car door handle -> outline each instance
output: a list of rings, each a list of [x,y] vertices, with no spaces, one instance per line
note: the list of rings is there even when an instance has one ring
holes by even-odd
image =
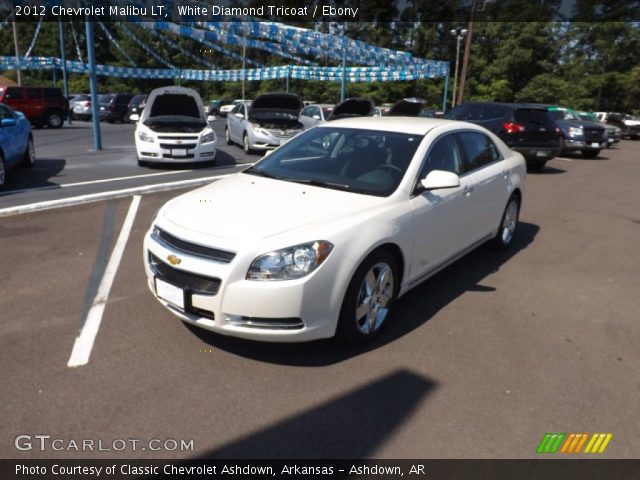
[[[469,196],[470,196],[474,189],[474,187],[472,186],[465,186],[463,190],[463,194],[468,197]]]
[[[509,171],[507,170],[503,170],[502,173],[503,178],[507,179],[509,175]]]

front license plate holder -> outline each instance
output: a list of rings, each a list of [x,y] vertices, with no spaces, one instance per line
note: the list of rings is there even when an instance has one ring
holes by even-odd
[[[177,157],[186,157],[187,155],[187,150],[185,149],[172,149],[172,156]]]
[[[600,148],[600,144],[598,143],[591,143],[591,147],[594,148]]]
[[[182,289],[155,277],[155,283],[156,293],[158,297],[183,311],[185,310],[185,291]]]
[[[538,158],[539,157],[547,157],[549,154],[549,152],[545,150],[538,150],[536,154]]]

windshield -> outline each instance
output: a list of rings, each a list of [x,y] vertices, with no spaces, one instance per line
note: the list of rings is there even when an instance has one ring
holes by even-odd
[[[575,116],[571,111],[565,110],[551,110],[550,113],[553,118],[559,120],[581,120]]]
[[[408,167],[422,138],[418,135],[370,130],[339,128],[314,128],[302,133],[294,138],[252,167],[244,171],[245,174],[259,175],[289,181],[364,194],[379,196],[388,196],[396,190]]]

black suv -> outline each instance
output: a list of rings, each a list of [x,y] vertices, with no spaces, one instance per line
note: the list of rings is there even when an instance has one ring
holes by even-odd
[[[100,120],[107,120],[107,122],[111,123],[118,121],[125,123],[128,119],[127,115],[129,103],[134,96],[131,94],[103,94],[98,96],[99,106],[99,114]]]
[[[445,114],[443,118],[465,121],[480,125],[496,134],[500,138],[513,150],[522,154],[525,158],[528,167],[533,170],[538,170],[543,168],[547,161],[559,155],[562,147],[560,131],[556,126],[554,121],[545,107],[535,105],[489,102],[470,102],[457,106]]]

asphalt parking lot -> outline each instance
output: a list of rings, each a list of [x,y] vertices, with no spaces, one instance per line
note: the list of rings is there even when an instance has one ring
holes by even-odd
[[[77,333],[85,319],[133,199],[129,196],[76,206],[0,218],[0,359],[4,381],[0,393],[0,458],[532,458],[545,432],[612,432],[614,437],[602,458],[637,458],[640,453],[640,335],[638,286],[640,231],[640,142],[624,141],[592,161],[577,157],[553,159],[541,173],[528,175],[520,226],[512,250],[500,254],[481,247],[401,298],[392,321],[380,337],[366,349],[352,349],[327,341],[288,345],[266,344],[227,338],[184,325],[159,304],[148,291],[142,261],[142,239],[158,207],[183,190],[143,194],[112,286],[88,364],[73,368],[67,366]],[[132,134],[132,125],[103,125],[111,137],[105,154],[88,152],[90,125],[81,123],[65,134],[77,133],[76,154],[62,156],[64,142],[55,130],[35,132],[40,176],[34,182],[25,171],[17,171],[0,197],[0,208],[76,194],[157,183],[163,175],[62,188],[58,185],[163,172],[173,179],[188,179],[238,171],[237,164],[256,161],[236,147],[223,147],[221,164],[173,174],[173,169],[140,169],[135,163],[135,152],[123,139]],[[61,440],[62,451],[36,448],[17,450],[14,442],[18,435],[47,435]],[[88,439],[113,447],[116,439],[138,439],[137,448],[76,451],[63,446]],[[147,448],[150,439],[192,442],[193,448],[185,451]]]
[[[183,164],[158,164],[148,167],[138,167],[134,141],[135,124],[110,124],[103,121],[100,125],[103,150],[95,151],[91,122],[77,121],[60,129],[33,129],[36,151],[36,165],[31,169],[16,169],[9,174],[6,185],[0,192],[0,209],[33,203],[53,201],[74,197],[79,197],[123,190],[134,190],[143,187],[153,189],[162,184],[182,182],[186,185],[192,185],[200,179],[237,172],[244,168],[243,164],[255,162],[260,155],[246,155],[240,147],[226,144],[224,137],[225,119],[219,118],[212,123],[216,132],[219,150],[214,162]]]

